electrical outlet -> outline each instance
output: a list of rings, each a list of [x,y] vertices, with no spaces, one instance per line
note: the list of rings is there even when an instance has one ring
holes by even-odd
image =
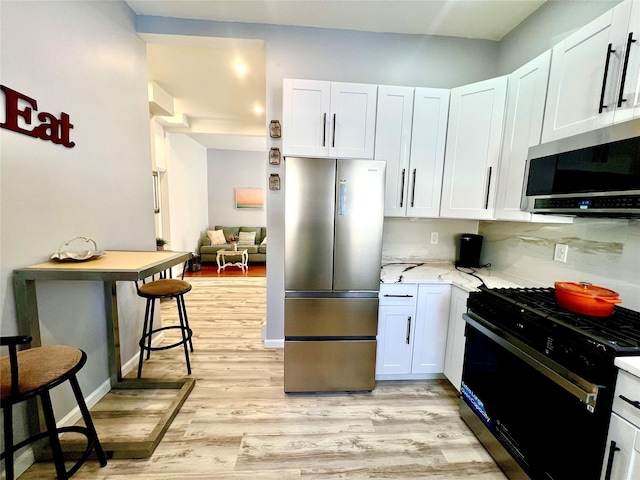
[[[437,232],[431,232],[431,244],[438,244],[439,237],[439,233]]]
[[[554,257],[554,261],[565,263],[566,263],[567,259],[568,249],[568,245],[564,244],[556,244],[555,246]]]

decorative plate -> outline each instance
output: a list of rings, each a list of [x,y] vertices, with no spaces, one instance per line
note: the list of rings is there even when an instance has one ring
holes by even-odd
[[[101,257],[106,252],[97,250],[97,246],[95,241],[89,238],[83,237],[77,237],[60,245],[57,252],[52,255],[51,259],[62,261],[87,261]],[[64,247],[68,247],[72,243],[80,248],[73,250],[63,250]]]

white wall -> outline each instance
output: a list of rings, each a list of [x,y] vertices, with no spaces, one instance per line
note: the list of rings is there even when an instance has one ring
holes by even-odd
[[[169,244],[168,249],[176,251],[186,251],[197,252],[200,233],[208,221],[207,149],[186,135],[167,133],[166,138],[166,161],[167,171],[163,175],[163,183],[166,183],[169,214],[169,225],[165,227],[164,233]]]
[[[216,225],[223,226],[259,226],[263,227],[267,225],[266,218],[266,194],[267,186],[265,182],[267,152],[223,150],[208,149],[208,198],[209,212],[207,229],[213,229]],[[261,188],[265,190],[265,208],[261,210],[235,209],[235,188]],[[205,236],[204,230],[201,236]]]
[[[498,73],[501,75],[510,73],[555,45],[579,28],[585,25],[616,5],[620,0],[560,1],[556,0],[546,2],[541,6],[515,29],[500,41]]]
[[[137,19],[137,31],[144,33],[170,34],[261,39],[266,40],[267,62],[266,123],[273,119],[282,120],[282,78],[302,78],[336,81],[449,88],[496,76],[498,46],[496,42],[415,35],[380,34],[350,31],[199,21],[142,16]],[[283,189],[278,191],[266,190],[269,245],[267,276],[267,315],[266,344],[276,344],[284,338],[284,196],[286,185],[283,164],[279,166],[268,166],[265,176],[265,184],[270,173],[280,174]],[[268,138],[266,148],[277,147],[282,148],[281,140]]]
[[[69,114],[72,123],[71,140],[77,144],[71,149],[0,128],[1,187],[0,280],[1,316],[0,325],[3,336],[18,333],[11,277],[13,269],[46,261],[62,242],[81,235],[95,239],[99,249],[155,249],[146,78],[145,45],[135,32],[133,12],[122,2],[43,1],[39,2],[2,2],[0,22],[0,83],[36,99],[41,110],[58,114],[63,111]],[[78,376],[86,395],[108,379],[104,304],[102,284],[95,282],[39,282],[37,286],[44,344],[66,343],[85,349],[89,360]],[[136,331],[135,337],[122,336],[123,359],[136,350],[142,318],[134,288],[123,284],[118,286],[122,299],[120,318],[123,332]],[[57,414],[68,414],[73,403],[67,400],[68,394],[62,390],[53,392]]]

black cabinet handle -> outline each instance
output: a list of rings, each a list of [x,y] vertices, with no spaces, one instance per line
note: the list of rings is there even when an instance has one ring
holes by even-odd
[[[638,409],[640,409],[640,401],[635,401],[628,398],[623,395],[619,395],[619,398],[633,406]]]
[[[411,298],[414,296],[412,295],[406,294],[402,295],[396,294],[385,294],[384,297],[389,298]]]
[[[323,147],[326,146],[326,118],[327,114],[325,113],[324,112],[323,119],[323,136],[322,145]]]
[[[336,127],[336,114],[334,114],[333,117],[333,122],[332,141],[332,148],[336,147],[335,146]]]
[[[411,321],[411,317],[410,315],[407,319],[407,329],[406,344],[408,345],[410,342]]]
[[[405,175],[406,169],[404,169],[402,170],[401,181],[401,197],[400,206],[402,209],[404,202],[404,191],[405,179]]]
[[[606,105],[604,105],[604,99],[609,66],[610,61],[611,53],[615,53],[615,51],[612,47],[612,43],[609,43],[607,49],[606,59],[604,72],[601,93],[598,113],[602,113],[603,109],[609,107]]]
[[[623,102],[626,102],[627,100],[623,98],[624,92],[624,88],[625,84],[629,58],[630,54],[630,48],[632,43],[637,42],[633,37],[633,32],[630,32],[628,36],[626,51],[625,56],[621,78],[619,94],[618,102],[617,107],[621,107]]]
[[[416,184],[416,169],[413,170],[412,179],[412,186],[411,203],[411,207],[414,207],[415,188]]]
[[[619,450],[621,449],[616,446],[616,442],[612,440],[610,443],[610,449],[607,463],[607,467],[604,479],[602,480],[609,480],[611,479],[611,475],[613,464],[614,456],[616,451],[621,451]]]
[[[486,196],[485,203],[485,209],[488,209],[489,203],[489,199],[491,183],[492,171],[492,167],[489,167]]]

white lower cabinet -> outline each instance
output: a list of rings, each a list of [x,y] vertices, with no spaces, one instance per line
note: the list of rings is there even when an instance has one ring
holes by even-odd
[[[451,291],[450,309],[446,347],[446,353],[444,365],[444,375],[458,391],[460,391],[463,366],[465,343],[465,322],[462,316],[467,310],[467,301],[470,293],[456,286],[452,286]]]
[[[381,286],[378,325],[376,371],[376,380],[393,379],[439,378],[443,373],[451,288],[451,285],[409,284],[385,284]]]
[[[601,475],[601,480],[625,480],[640,479],[640,379],[622,370],[618,374],[618,378],[614,397],[613,410],[611,417],[603,467]]]

